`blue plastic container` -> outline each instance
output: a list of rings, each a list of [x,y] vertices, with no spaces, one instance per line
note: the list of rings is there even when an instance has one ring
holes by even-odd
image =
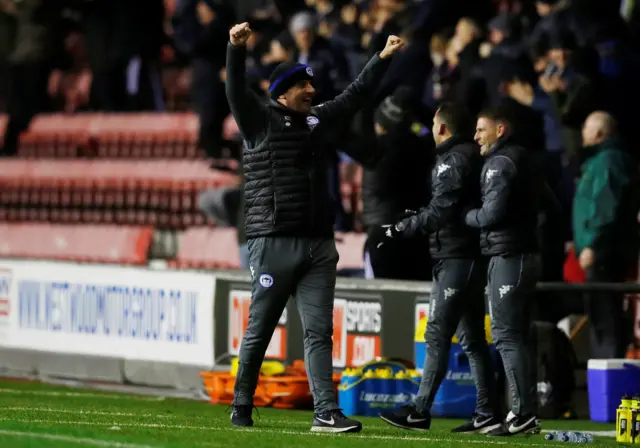
[[[338,390],[338,396],[339,402],[344,414],[348,416],[357,415],[359,414],[359,398],[362,382],[362,373],[356,369],[346,369],[342,374],[340,384]]]
[[[588,388],[590,415],[591,421],[602,422],[616,422],[616,411],[624,395],[635,395],[640,394],[640,360],[615,359],[607,360],[588,360]]]
[[[391,362],[380,361],[370,363],[357,370],[346,369],[343,374],[339,388],[338,397],[339,403],[345,415],[376,416],[380,413],[396,409],[413,399],[419,383],[415,382],[402,364]]]
[[[476,409],[476,391],[468,359],[458,342],[457,337],[453,337],[451,346],[447,373],[435,397],[431,412],[433,417],[468,418]],[[427,318],[423,318],[417,328],[415,338],[415,364],[422,370],[426,356],[426,346],[424,339],[427,323]],[[496,369],[500,369],[500,358],[494,345],[490,344],[491,355]],[[487,315],[485,322],[487,342],[491,343],[491,336],[489,330],[489,319]]]

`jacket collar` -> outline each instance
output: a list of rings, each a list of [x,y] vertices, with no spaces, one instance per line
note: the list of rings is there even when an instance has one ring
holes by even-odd
[[[581,153],[581,158],[582,162],[587,160],[594,156],[598,153],[606,149],[618,150],[622,150],[623,148],[622,140],[617,136],[611,136],[606,139],[602,142],[598,144],[585,147],[582,148]]]
[[[496,152],[502,149],[511,143],[512,139],[508,136],[503,136],[505,137],[500,138],[490,147],[488,152],[487,152],[486,156],[490,156],[492,155]]]
[[[268,103],[270,107],[277,109],[282,112],[288,114],[301,116],[305,117],[309,115],[312,115],[314,113],[310,112],[309,114],[296,111],[285,106],[280,103],[276,100],[270,98],[269,103]]]
[[[454,147],[460,144],[467,143],[466,139],[454,135],[444,142],[436,146],[435,150],[438,155],[446,153]]]

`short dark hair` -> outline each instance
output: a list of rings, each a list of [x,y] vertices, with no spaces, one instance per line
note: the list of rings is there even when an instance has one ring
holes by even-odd
[[[441,104],[436,113],[442,122],[444,123],[451,134],[456,135],[461,135],[468,134],[472,128],[470,114],[467,108],[463,105],[459,103],[449,102],[445,102]]]
[[[482,110],[478,116],[478,118],[487,118],[493,121],[507,125],[507,127],[510,127],[512,123],[510,116],[510,114],[506,108],[502,107],[493,107],[491,108],[487,108]]]

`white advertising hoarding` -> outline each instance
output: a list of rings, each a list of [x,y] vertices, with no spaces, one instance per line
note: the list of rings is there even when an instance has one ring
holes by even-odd
[[[0,260],[0,346],[57,353],[113,357],[134,360],[163,362],[213,367],[213,313],[215,280],[212,275],[174,271],[156,271],[129,267],[69,264],[65,263]]]

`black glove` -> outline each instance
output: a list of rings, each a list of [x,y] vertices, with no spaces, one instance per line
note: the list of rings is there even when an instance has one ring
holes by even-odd
[[[402,221],[403,220],[411,217],[417,214],[419,212],[412,210],[407,209],[398,217],[398,221]]]
[[[384,238],[377,244],[376,248],[380,248],[387,242],[394,239],[398,239],[401,235],[404,230],[405,226],[401,221],[393,225],[383,225],[382,227],[384,231]]]

